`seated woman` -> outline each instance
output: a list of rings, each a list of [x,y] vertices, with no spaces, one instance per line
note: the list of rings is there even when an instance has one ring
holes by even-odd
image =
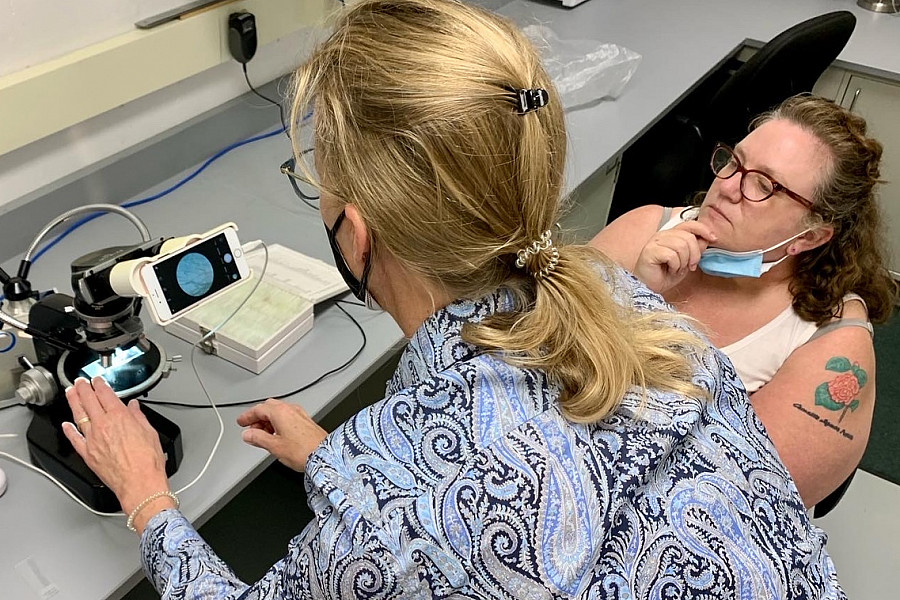
[[[802,94],[755,120],[751,133],[733,149],[720,145],[713,153],[711,165],[716,177],[698,207],[670,209],[648,205],[627,213],[605,228],[590,242],[678,308],[703,324],[711,341],[729,356],[750,394],[751,401],[797,485],[807,507],[817,504],[851,475],[861,459],[868,440],[875,401],[875,362],[870,321],[882,322],[891,315],[897,289],[886,268],[876,191],[882,146],[866,134],[866,121],[828,100]]]
[[[297,406],[270,400],[243,413],[244,439],[305,474],[314,520],[290,543],[287,555],[251,586],[238,580],[196,533],[170,496],[159,444],[135,402],[126,408],[100,379],[78,381],[66,396],[84,435],[69,423],[64,428],[75,449],[115,492],[141,538],[142,562],[151,581],[165,598],[548,598],[651,597],[708,598],[843,597],[820,530],[811,525],[789,475],[757,420],[739,382],[722,357],[658,297],[586,246],[564,246],[551,235],[559,215],[567,143],[561,102],[533,47],[511,23],[478,8],[445,0],[362,0],[347,7],[331,36],[298,71],[292,122],[296,141],[298,117],[314,107],[315,163],[297,169],[321,187],[321,212],[338,267],[357,297],[379,303],[411,339],[382,400],[361,411],[329,436]]]

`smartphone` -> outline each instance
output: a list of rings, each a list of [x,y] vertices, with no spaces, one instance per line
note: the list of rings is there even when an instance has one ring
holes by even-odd
[[[230,286],[246,279],[251,274],[234,228],[226,227],[205,238],[190,244],[179,250],[161,257],[141,267],[140,273],[147,290],[148,304],[158,323],[164,324],[180,316],[189,310],[216,296]]]

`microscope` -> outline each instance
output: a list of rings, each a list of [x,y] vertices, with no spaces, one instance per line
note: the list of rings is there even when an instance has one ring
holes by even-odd
[[[19,326],[21,349],[5,360],[4,371],[21,372],[13,402],[32,406],[33,414],[26,436],[31,462],[54,476],[86,504],[99,511],[114,512],[120,508],[115,496],[87,466],[74,450],[62,431],[62,422],[74,420],[63,392],[79,377],[102,375],[123,401],[143,395],[168,375],[172,368],[172,362],[161,347],[146,338],[139,316],[142,299],[110,296],[99,298],[92,293],[102,286],[104,266],[121,257],[153,253],[161,242],[149,242],[138,246],[109,248],[91,253],[72,262],[73,296],[58,293],[26,298],[14,293],[12,282],[16,277],[4,282],[4,295],[22,314],[22,305],[30,305],[26,329]],[[166,472],[170,477],[177,470],[183,454],[179,426],[145,405],[141,409],[159,435],[166,460]]]
[[[26,435],[31,462],[55,477],[91,508],[105,513],[120,510],[117,498],[87,466],[74,450],[62,431],[62,422],[74,420],[63,392],[79,377],[102,376],[123,402],[145,395],[173,370],[173,363],[181,357],[168,357],[164,349],[146,337],[140,315],[144,291],[128,283],[141,265],[203,236],[190,236],[185,238],[151,239],[143,223],[116,205],[89,205],[61,215],[40,233],[22,261],[14,277],[0,269],[4,300],[0,305],[0,399],[8,397],[14,388],[14,398],[0,402],[0,408],[12,404],[25,404],[32,408],[33,416]],[[75,214],[97,211],[116,212],[132,220],[141,232],[143,241],[135,245],[104,248],[82,256],[71,263],[71,294],[34,292],[27,280],[35,249],[49,230]],[[175,423],[144,405],[142,411],[159,435],[166,462],[166,472],[169,477],[177,470],[183,456],[180,429]]]

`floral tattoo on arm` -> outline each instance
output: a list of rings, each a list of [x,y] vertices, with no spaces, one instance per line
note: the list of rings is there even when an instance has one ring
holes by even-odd
[[[853,363],[846,357],[835,356],[828,360],[825,366],[827,370],[840,373],[830,381],[821,383],[815,390],[815,404],[829,410],[841,412],[838,423],[842,421],[848,410],[852,412],[858,408],[860,403],[858,395],[869,379],[866,373],[857,363]]]

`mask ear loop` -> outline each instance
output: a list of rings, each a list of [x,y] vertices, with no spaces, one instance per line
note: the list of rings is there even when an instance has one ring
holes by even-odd
[[[364,296],[363,301],[368,309],[378,311],[383,310],[377,300],[369,290],[369,280],[373,264],[375,251],[375,238],[371,227],[367,223],[366,228],[369,246],[368,252],[366,254],[364,268],[360,278],[360,282]]]
[[[810,232],[815,231],[823,226],[829,224],[823,221],[813,226],[809,227],[793,238],[796,239],[801,237]],[[792,255],[796,255],[800,253],[800,251],[797,251],[793,245],[792,245],[787,248],[788,253]],[[828,242],[826,240],[823,244]],[[833,236],[833,230],[832,233]]]
[[[779,243],[761,251],[763,254],[769,252],[796,240],[798,238],[813,230],[814,228],[810,227],[794,235]]]
[[[766,271],[770,270],[783,262],[788,258],[797,254],[791,251],[794,245],[789,245],[786,249],[786,254],[782,257],[774,261],[763,263]],[[799,237],[804,235],[814,229],[810,227],[782,243],[761,252],[763,254],[791,242]]]

